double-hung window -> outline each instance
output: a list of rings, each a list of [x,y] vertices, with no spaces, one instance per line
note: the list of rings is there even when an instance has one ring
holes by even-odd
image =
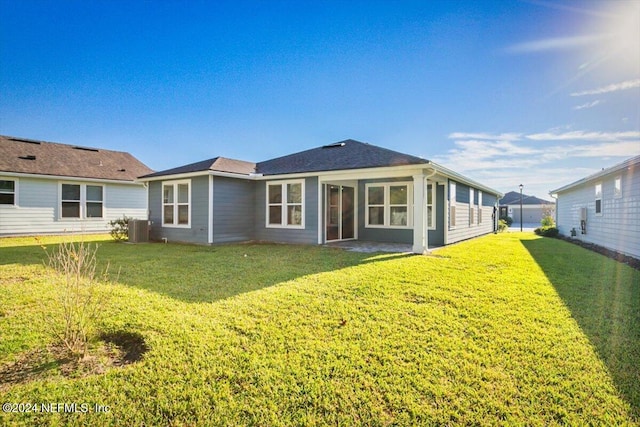
[[[435,198],[435,193],[436,185],[428,184],[427,189],[427,225],[429,229],[435,229],[435,211],[433,207]]]
[[[86,218],[103,218],[103,187],[94,185],[86,185]]]
[[[267,215],[266,227],[304,228],[304,180],[297,180],[293,181],[273,182],[267,183]]]
[[[179,181],[163,182],[163,207],[162,224],[166,227],[190,227],[191,209],[190,180]]]
[[[596,215],[602,215],[602,183],[600,182],[595,184],[595,211]]]
[[[0,180],[0,205],[9,205],[13,206],[16,205],[16,181],[12,180]]]
[[[614,198],[618,198],[622,197],[622,178],[621,176],[617,176],[614,180]]]
[[[397,183],[366,184],[366,227],[392,228],[408,228],[412,226],[412,185],[409,183]]]
[[[478,224],[482,224],[482,211],[483,213],[482,204],[482,195],[483,197],[482,191],[478,191],[478,201],[477,205],[478,213]]]
[[[79,219],[86,218],[103,218],[104,187],[101,185],[77,184],[67,183],[62,183],[60,187],[61,191],[61,209],[60,218],[75,218]]]

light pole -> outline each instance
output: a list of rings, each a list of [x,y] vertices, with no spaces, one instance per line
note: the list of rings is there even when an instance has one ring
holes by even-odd
[[[523,207],[522,203],[523,199],[522,197],[523,185],[521,184],[519,185],[520,193],[520,230],[522,233],[523,229]]]

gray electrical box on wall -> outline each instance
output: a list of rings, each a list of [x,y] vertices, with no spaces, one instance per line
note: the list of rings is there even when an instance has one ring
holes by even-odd
[[[580,220],[582,221],[586,221],[587,219],[587,208],[581,208],[580,211]]]

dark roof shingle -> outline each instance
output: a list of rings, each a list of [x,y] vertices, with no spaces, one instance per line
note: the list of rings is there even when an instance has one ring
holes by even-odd
[[[0,173],[6,172],[71,177],[114,180],[123,181],[133,181],[139,176],[153,171],[129,153],[124,152],[99,149],[6,136],[0,136]]]
[[[520,203],[520,193],[518,192],[512,191],[505,194],[499,202],[500,205],[514,205]],[[523,194],[522,197],[522,201],[523,205],[537,205],[554,204],[554,202],[545,200],[534,196]]]
[[[407,165],[428,163],[428,160],[350,139],[344,141],[320,147],[257,163],[256,172],[265,175],[270,175],[330,171]]]
[[[255,172],[255,163],[249,162],[221,157],[216,157],[211,159],[206,160],[186,165],[153,173],[146,175],[140,177],[143,178],[148,178],[171,175],[208,171],[215,171],[222,172],[245,175],[248,175]]]

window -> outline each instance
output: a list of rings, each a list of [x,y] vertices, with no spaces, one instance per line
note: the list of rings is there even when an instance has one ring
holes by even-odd
[[[94,185],[86,185],[86,218],[103,218],[103,187]]]
[[[618,198],[622,197],[622,193],[621,182],[622,181],[621,176],[616,176],[614,182],[614,198]]]
[[[267,183],[267,227],[304,228],[304,181],[302,180],[271,183]]]
[[[0,180],[0,205],[16,205],[16,181],[12,180]]]
[[[435,192],[436,186],[431,184],[427,185],[427,225],[429,229],[435,229],[435,211],[433,207],[434,202],[435,198]]]
[[[366,184],[366,227],[403,228],[411,227],[412,206],[411,202],[412,198],[412,185],[408,183],[385,183],[381,184]]]
[[[478,204],[477,202],[478,208],[478,224],[482,224],[482,211],[483,213],[482,204],[482,195],[483,197],[482,191],[478,191]]]
[[[595,212],[598,216],[602,214],[602,183],[596,183],[595,186]]]
[[[170,227],[190,227],[190,180],[181,181],[167,182],[163,183],[163,201],[162,222],[163,226]]]
[[[104,193],[103,186],[99,185],[61,183],[61,218],[103,218],[103,197]]]
[[[81,192],[81,186],[78,184],[62,184],[61,201],[61,218],[80,218]]]
[[[469,224],[472,225],[475,223],[475,219],[474,198],[474,189],[470,187],[469,192]]]
[[[450,227],[453,228],[456,226],[456,182],[450,182],[449,191],[449,200],[450,204],[449,209],[449,217]]]

